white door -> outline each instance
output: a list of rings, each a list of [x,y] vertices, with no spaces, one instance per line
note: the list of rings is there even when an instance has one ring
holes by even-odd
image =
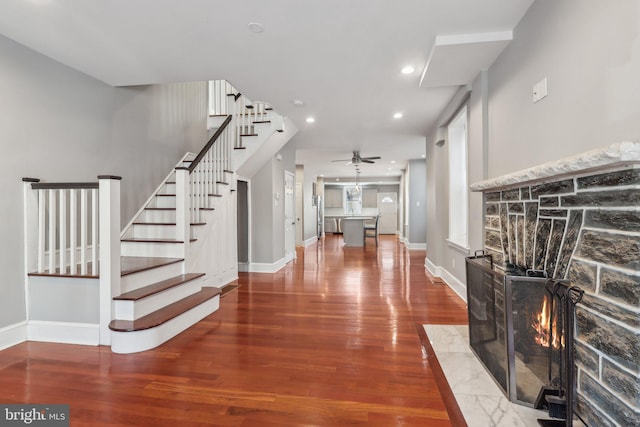
[[[285,171],[284,180],[284,209],[285,213],[284,217],[285,243],[285,261],[288,262],[295,258],[295,224],[296,226],[295,217],[294,190],[295,182],[295,177],[293,173]]]
[[[295,185],[295,206],[296,204],[295,213],[296,221],[295,230],[295,244],[302,247],[304,234],[303,229],[304,224],[303,217],[304,212],[303,205],[303,188],[302,183],[297,182]]]
[[[380,216],[378,226],[378,234],[397,234],[397,193],[378,193],[377,200],[378,212]]]

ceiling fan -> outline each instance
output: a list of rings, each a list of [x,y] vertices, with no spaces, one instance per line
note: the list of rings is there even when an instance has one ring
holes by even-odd
[[[381,156],[365,157],[361,156],[359,151],[353,151],[351,159],[342,159],[332,160],[332,162],[349,162],[345,165],[356,165],[364,163],[368,163],[373,164],[375,160],[381,159]]]

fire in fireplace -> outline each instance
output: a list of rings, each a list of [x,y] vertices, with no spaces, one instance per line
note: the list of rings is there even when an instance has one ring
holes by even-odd
[[[579,299],[574,294],[582,295],[582,291],[564,281],[547,279],[545,272],[508,268],[506,274],[493,268],[491,255],[477,254],[467,259],[467,282],[470,340],[470,344],[474,352],[493,376],[511,401],[540,409],[549,409],[551,416],[562,419],[567,412],[567,402],[573,402],[574,390],[573,368],[574,364],[572,337],[575,305]]]

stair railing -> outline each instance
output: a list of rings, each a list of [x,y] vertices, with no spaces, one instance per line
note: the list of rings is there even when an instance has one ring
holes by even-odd
[[[244,147],[242,143],[242,136],[246,136],[255,135],[255,124],[267,122],[270,118],[271,105],[267,103],[258,101],[253,101],[241,93],[226,80],[214,80],[209,82],[209,115],[215,116],[228,115],[234,115],[235,121],[234,144],[234,148],[240,149]]]
[[[233,117],[229,115],[188,167],[176,167],[176,208],[177,240],[188,243],[190,238],[190,224],[203,223],[202,211],[212,208],[211,198],[220,196],[219,186],[228,182],[225,174],[231,172],[231,160],[233,145]]]
[[[253,102],[243,95],[240,96],[235,103],[236,130],[235,143],[234,148],[244,148],[242,141],[242,136],[252,136],[256,134],[255,125],[259,123],[267,122],[270,118],[269,114],[272,109],[271,105],[267,103],[258,101]]]
[[[45,183],[33,178],[23,178],[24,250],[24,264],[25,276],[40,275],[100,278],[100,344],[110,344],[108,324],[111,320],[111,309],[112,297],[120,292],[120,177],[105,175],[98,177],[98,182],[62,183]]]
[[[37,179],[23,178],[25,195],[25,214],[33,216],[33,220],[28,222],[31,226],[29,247],[36,249],[29,256],[28,272],[40,274],[79,276],[98,276],[98,246],[99,242],[98,221],[98,182],[80,183],[42,183]]]

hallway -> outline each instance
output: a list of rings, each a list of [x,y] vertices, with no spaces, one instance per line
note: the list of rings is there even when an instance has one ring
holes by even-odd
[[[71,425],[157,426],[162,425],[277,426],[452,426],[432,370],[432,357],[423,358],[416,324],[465,324],[466,306],[446,285],[431,283],[424,272],[425,251],[409,251],[392,236],[381,236],[379,247],[343,248],[341,236],[329,236],[312,246],[297,250],[297,259],[275,274],[241,273],[237,288],[222,298],[220,310],[172,340],[149,352],[127,355],[112,354],[108,348],[27,342],[0,352],[0,402],[5,403],[67,403],[71,405]]]

